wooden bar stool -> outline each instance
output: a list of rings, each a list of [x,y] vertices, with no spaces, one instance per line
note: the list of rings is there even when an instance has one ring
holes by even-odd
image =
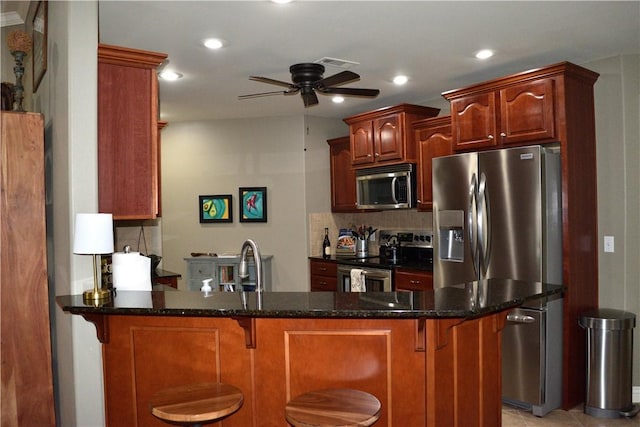
[[[326,389],[311,391],[297,396],[288,402],[285,409],[286,420],[295,427],[315,427],[322,426],[349,427],[372,426],[380,417],[381,404],[375,396],[362,391],[350,389]]]
[[[202,383],[182,386],[161,390],[152,396],[150,403],[151,413],[158,418],[171,424],[180,423],[194,427],[219,420],[237,411],[243,403],[243,394],[239,389],[231,385],[222,383]]]

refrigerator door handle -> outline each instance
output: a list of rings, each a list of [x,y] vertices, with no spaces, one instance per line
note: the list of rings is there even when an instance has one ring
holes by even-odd
[[[477,229],[476,231],[477,223],[477,182],[475,172],[471,178],[469,189],[467,217],[467,224],[471,257],[476,277],[479,273],[478,268],[478,252]]]
[[[484,278],[488,267],[489,261],[489,249],[490,227],[489,220],[490,216],[487,192],[486,177],[484,173],[482,173],[478,187],[478,197],[479,201],[478,206],[477,220],[478,224],[478,243],[480,255],[480,262],[481,274]]]

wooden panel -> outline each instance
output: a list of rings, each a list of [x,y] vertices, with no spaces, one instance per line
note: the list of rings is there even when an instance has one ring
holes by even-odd
[[[109,316],[110,342],[103,347],[103,361],[105,373],[105,407],[108,426],[166,426],[150,414],[149,401],[154,393],[161,389],[193,383],[222,381],[237,386],[247,397],[252,394],[250,352],[245,346],[243,329],[232,319]],[[252,404],[250,399],[245,399],[243,406],[237,413],[219,425],[240,427],[251,425]]]
[[[451,116],[443,116],[414,122],[413,127],[418,152],[417,191],[418,203],[417,207],[419,211],[430,211],[432,208],[433,197],[432,192],[432,159],[434,158],[453,154],[451,131]]]
[[[496,138],[497,120],[495,111],[496,107],[496,94],[492,92],[472,95],[460,99],[456,99],[451,102],[452,132],[453,143],[455,150],[464,150],[493,147],[498,144],[498,139]]]
[[[44,136],[43,119],[40,114],[3,112],[1,114],[0,165],[0,304],[1,318],[0,377],[1,381],[0,398],[0,423],[3,427],[38,426],[55,426],[53,391],[46,254],[44,175]]]
[[[385,117],[374,120],[374,156],[376,161],[401,160],[404,158],[404,128],[402,124],[403,115],[402,113]]]
[[[401,269],[399,268],[394,270],[394,281],[395,289],[399,291],[401,290],[412,291],[420,291],[433,290],[433,273],[419,270]]]
[[[330,146],[330,162],[331,184],[331,208],[332,212],[356,212],[356,186],[355,171],[352,166],[351,146],[349,136],[332,139],[327,141]]]
[[[427,398],[426,402],[427,426],[436,427],[445,425],[453,427],[492,427],[501,425],[501,343],[505,312],[464,322],[460,319],[440,320],[427,319],[427,367],[426,371],[427,385]]]
[[[375,395],[382,403],[381,417],[375,426],[424,426],[424,353],[415,350],[416,320],[368,320],[258,319],[258,344],[255,355],[256,393],[260,397],[256,403],[256,412],[263,425],[285,425],[282,418],[282,410],[290,397],[304,391],[330,386],[360,389]]]
[[[554,80],[550,78],[538,81],[525,83],[500,90],[501,126],[501,143],[506,144],[528,142],[540,142],[553,140],[555,136],[554,107]]]
[[[363,123],[351,126],[350,133],[351,155],[353,165],[360,164],[368,164],[374,161],[373,133],[372,122],[369,121]]]

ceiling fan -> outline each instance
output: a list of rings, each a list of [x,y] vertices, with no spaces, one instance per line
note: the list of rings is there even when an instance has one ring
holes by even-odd
[[[322,64],[314,63],[301,63],[290,66],[290,70],[292,83],[271,79],[266,77],[250,76],[250,80],[286,87],[286,90],[266,92],[239,96],[238,99],[244,99],[281,94],[284,95],[292,95],[299,92],[303,100],[305,107],[312,106],[318,104],[318,99],[316,93],[366,97],[375,97],[381,92],[377,89],[347,88],[342,88],[334,87],[359,80],[361,76],[350,71],[344,71],[323,79],[323,75],[325,68]]]

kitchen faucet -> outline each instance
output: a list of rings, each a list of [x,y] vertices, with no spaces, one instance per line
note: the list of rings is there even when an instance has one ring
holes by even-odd
[[[253,256],[255,261],[256,281],[256,292],[261,293],[263,289],[262,265],[260,252],[256,242],[251,239],[247,239],[242,245],[241,254],[241,260],[239,266],[238,276],[241,278],[247,278],[249,275],[247,261],[247,253],[249,248],[252,248]]]

